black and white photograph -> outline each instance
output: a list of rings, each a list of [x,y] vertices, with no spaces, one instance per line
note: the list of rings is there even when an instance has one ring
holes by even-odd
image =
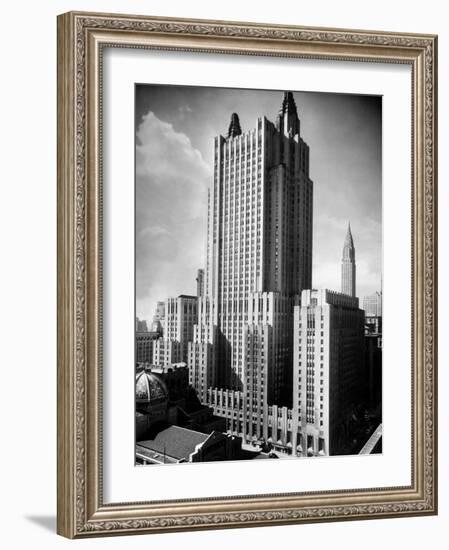
[[[440,550],[449,536],[449,470],[443,465],[449,454],[449,401],[444,394],[449,385],[449,252],[445,236],[449,233],[449,154],[449,30],[446,4],[435,0],[401,3],[379,0],[372,10],[356,0],[303,2],[64,0],[20,1],[3,3],[2,159],[2,389],[2,548],[11,550],[148,550],[242,550],[288,546],[345,550],[377,550],[398,541],[405,550]],[[18,403],[16,387],[26,381],[31,399]]]
[[[200,462],[306,458],[382,453],[382,96],[281,90],[262,90],[143,84],[135,85],[135,463],[140,466]]]

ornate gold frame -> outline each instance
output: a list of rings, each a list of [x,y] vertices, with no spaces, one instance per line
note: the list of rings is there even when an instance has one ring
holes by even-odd
[[[296,27],[258,24],[71,12],[58,17],[58,521],[58,533],[71,538],[103,535],[286,524],[293,523],[437,514],[437,450],[436,427],[437,399],[436,389],[437,315],[436,155],[437,37],[427,35]],[[117,47],[149,48],[258,55],[283,56],[409,64],[412,69],[413,178],[412,227],[413,330],[412,443],[412,485],[405,487],[266,496],[234,497],[174,502],[103,504],[102,498],[101,387],[102,358],[101,351],[101,133],[101,52],[105,45]]]

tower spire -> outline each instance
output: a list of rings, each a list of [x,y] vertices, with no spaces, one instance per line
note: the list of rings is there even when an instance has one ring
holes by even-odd
[[[284,135],[291,137],[299,133],[299,121],[296,104],[293,95],[292,91],[285,91],[283,101],[277,117],[277,128],[284,133]]]
[[[356,273],[355,250],[351,229],[350,222],[348,222],[348,227],[344,243],[342,256],[341,277],[341,291],[345,294],[354,297],[356,296]]]
[[[228,131],[228,138],[234,137],[238,136],[242,134],[239,118],[237,113],[232,113],[231,118],[231,119]]]
[[[346,236],[345,238],[344,249],[351,250],[355,253],[354,245],[353,241],[353,237],[352,235],[350,221],[348,221],[348,226]]]

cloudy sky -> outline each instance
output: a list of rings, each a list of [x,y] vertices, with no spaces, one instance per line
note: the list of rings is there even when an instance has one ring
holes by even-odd
[[[256,126],[257,117],[264,115],[274,122],[282,100],[284,91],[267,91],[154,85],[136,85],[136,316],[151,320],[157,300],[184,293],[196,294],[195,271],[204,264],[205,227],[207,190],[213,171],[213,137],[226,134],[232,112],[238,112],[243,132]],[[314,183],[313,287],[340,290],[340,261],[347,225],[350,220],[356,251],[357,275],[357,294],[360,298],[381,288],[381,192],[381,97],[368,96],[294,92],[301,125],[301,136],[310,145],[310,175]]]

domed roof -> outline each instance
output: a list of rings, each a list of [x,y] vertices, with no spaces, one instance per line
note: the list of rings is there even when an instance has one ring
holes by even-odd
[[[168,401],[169,394],[166,386],[162,379],[151,372],[151,370],[144,369],[136,374],[136,401],[147,403],[159,403],[164,401]]]

